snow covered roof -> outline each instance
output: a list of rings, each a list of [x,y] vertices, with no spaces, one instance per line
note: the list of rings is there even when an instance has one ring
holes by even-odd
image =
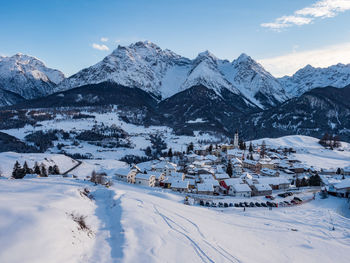
[[[161,172],[151,171],[149,171],[148,174],[153,175],[154,175],[156,179],[158,179],[163,175],[165,174]]]
[[[214,191],[213,186],[212,184],[208,183],[199,183],[201,184],[197,184],[197,190],[200,192],[212,192]]]
[[[171,184],[172,189],[173,188],[182,189],[187,189],[189,186],[189,181],[173,181]]]
[[[201,174],[199,175],[200,179],[204,180],[209,179],[213,179],[213,178],[212,174]]]
[[[144,180],[149,180],[152,178],[150,177],[155,177],[154,175],[150,174],[144,174],[140,173],[136,175],[135,178],[135,179]]]
[[[230,179],[225,179],[224,181],[227,186],[230,186],[235,184],[239,184],[243,183],[242,179],[240,178],[228,178]]]
[[[252,160],[250,160],[246,159],[245,161],[244,159],[244,163],[251,164],[251,165],[255,165],[258,163],[256,161]]]
[[[187,181],[190,183],[188,184],[193,186],[197,183],[195,183],[195,179],[186,179],[183,181]]]
[[[171,172],[171,176],[173,177],[177,177],[182,178],[184,175],[184,173],[178,172]]]
[[[350,188],[350,178],[343,180],[340,182],[334,185],[334,188],[339,190],[342,189]]]
[[[274,176],[277,172],[278,174],[278,171],[271,169],[268,168],[265,168],[261,169],[261,171],[262,173]]]
[[[120,175],[127,176],[129,174],[130,170],[130,168],[120,168],[116,170],[115,173],[115,174]]]
[[[243,151],[242,153],[242,150],[236,149],[229,149],[231,150],[227,150],[227,155],[242,155]]]
[[[217,159],[218,158],[214,155],[208,155],[205,157],[207,160],[216,161]]]
[[[205,179],[204,178],[203,183],[210,184],[212,184],[214,186],[219,186],[219,182],[217,180],[213,179]]]
[[[289,180],[285,178],[279,177],[275,177],[271,178],[269,177],[265,177],[263,178],[259,178],[255,179],[257,180],[259,184],[278,185],[283,184],[290,184]]]
[[[226,179],[230,178],[228,174],[226,173],[217,173],[216,175],[215,173],[215,178],[219,180]]]
[[[257,190],[258,191],[269,191],[273,189],[269,186],[271,185],[265,184],[254,184],[254,186]]]
[[[251,192],[251,188],[246,184],[235,184],[231,186],[234,190],[236,192]]]

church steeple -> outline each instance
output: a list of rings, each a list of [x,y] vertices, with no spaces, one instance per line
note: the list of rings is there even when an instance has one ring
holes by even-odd
[[[234,148],[238,148],[239,146],[239,138],[238,131],[237,129],[234,135]]]

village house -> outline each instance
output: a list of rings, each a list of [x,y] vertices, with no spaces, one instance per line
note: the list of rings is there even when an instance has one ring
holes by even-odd
[[[275,177],[264,177],[260,178],[257,178],[256,181],[260,184],[266,184],[270,186],[273,190],[285,190],[289,189],[290,185],[290,184],[289,180],[285,178]]]
[[[198,194],[213,195],[214,193],[214,188],[212,184],[208,183],[199,183],[201,184],[197,184],[197,192]]]
[[[230,160],[234,158],[242,158],[243,154],[243,151],[238,149],[229,149],[231,150],[227,150],[227,159]]]
[[[228,179],[230,178],[228,174],[226,173],[217,173],[215,174],[214,175],[215,179],[219,181],[223,180]]]
[[[171,184],[171,188],[173,191],[184,192],[188,192],[189,188],[189,182],[187,181],[173,181]]]
[[[189,189],[191,190],[195,189],[196,183],[195,179],[190,179],[187,178],[183,180],[186,181],[189,183]]]
[[[148,175],[153,175],[155,176],[156,184],[157,185],[159,185],[160,182],[165,179],[165,173],[163,172],[150,171],[146,173],[150,174]]]
[[[272,193],[272,188],[267,184],[251,184],[250,186],[252,190],[252,196],[262,196],[271,195]]]
[[[346,178],[348,179],[334,181],[336,182],[335,183],[331,183],[328,187],[328,192],[331,194],[341,197],[349,198],[350,196],[350,178]]]
[[[227,190],[228,193],[230,186],[234,185],[235,184],[242,184],[243,182],[241,178],[230,178],[228,179],[227,179],[220,181],[220,186]]]
[[[258,169],[258,163],[257,161],[245,159],[242,163],[243,168],[245,168],[249,169],[253,171],[257,171]]]
[[[135,184],[140,185],[152,187],[156,186],[155,185],[156,179],[154,175],[148,174],[137,173],[135,177]]]
[[[135,176],[139,171],[136,169],[125,168],[121,168],[117,170],[116,169],[115,175],[117,180],[123,181],[126,182],[131,182]]]
[[[212,185],[215,193],[219,193],[220,189],[220,186],[219,181],[216,180],[212,178],[213,179],[206,179],[202,180],[202,183],[208,184]]]
[[[277,171],[272,169],[266,168],[262,168],[260,171],[260,173],[262,176],[277,177],[281,174]]]
[[[240,197],[251,197],[251,193],[252,191],[250,187],[246,184],[234,184],[229,187],[229,189],[228,194],[233,196]]]

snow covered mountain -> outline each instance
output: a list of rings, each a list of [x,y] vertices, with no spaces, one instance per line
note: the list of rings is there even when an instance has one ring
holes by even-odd
[[[308,91],[314,88],[330,86],[338,88],[342,88],[350,84],[350,64],[345,65],[339,63],[339,64],[331,66],[327,68],[315,68],[309,65],[299,70],[292,76],[286,76],[279,79],[279,80],[285,89],[286,93],[291,97],[299,96]]]
[[[219,67],[224,76],[248,98],[263,109],[271,106],[275,106],[288,98],[281,83],[268,72],[258,63],[249,56],[243,53],[235,60],[231,64],[226,61],[220,61]]]
[[[54,87],[64,79],[64,74],[57,70],[46,67],[43,62],[33,57],[19,53],[10,57],[0,57],[0,89],[8,91],[17,94],[26,99],[30,99],[44,96],[52,93]]]
[[[137,87],[153,95],[161,100],[168,98],[177,93],[197,85],[202,85],[214,90],[216,94],[221,95],[221,89],[225,88],[235,94],[239,94],[245,98],[248,104],[253,102],[261,108],[273,106],[287,99],[282,87],[278,81],[260,65],[248,56],[243,54],[236,60],[231,63],[226,60],[220,60],[208,51],[202,52],[193,60],[180,56],[169,50],[163,50],[156,45],[148,41],[138,42],[127,47],[120,46],[100,62],[88,68],[84,69],[76,74],[65,80],[57,87],[56,91],[61,91],[88,84],[95,84],[108,81],[129,87]]]
[[[159,98],[169,97],[179,91],[178,83],[184,82],[191,65],[191,61],[176,54],[169,50],[163,50],[151,42],[146,41],[144,42],[138,42],[127,47],[120,46],[100,62],[88,68],[84,69],[62,82],[56,90],[61,91],[89,84],[95,84],[108,81],[129,87],[136,87],[152,94]]]

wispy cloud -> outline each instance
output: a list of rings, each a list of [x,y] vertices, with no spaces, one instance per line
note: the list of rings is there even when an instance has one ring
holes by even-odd
[[[103,37],[99,40],[102,42],[108,42],[109,39],[107,37]]]
[[[293,47],[293,51],[291,53],[276,57],[263,59],[258,61],[272,74],[277,77],[281,77],[285,75],[290,75],[294,74],[297,70],[309,64],[315,67],[327,67],[338,63],[342,63],[346,64],[350,63],[350,42],[344,43],[313,50],[303,51],[298,52]]]
[[[109,47],[103,44],[99,44],[93,43],[92,46],[93,48],[101,51],[108,51],[109,49]]]
[[[317,18],[328,18],[333,17],[344,11],[350,10],[350,0],[320,0],[312,5],[296,11],[291,15],[279,17],[272,22],[266,23],[262,23],[261,26],[264,27],[269,28],[276,31],[280,31],[281,29],[297,25],[298,26],[309,24],[313,22]]]

